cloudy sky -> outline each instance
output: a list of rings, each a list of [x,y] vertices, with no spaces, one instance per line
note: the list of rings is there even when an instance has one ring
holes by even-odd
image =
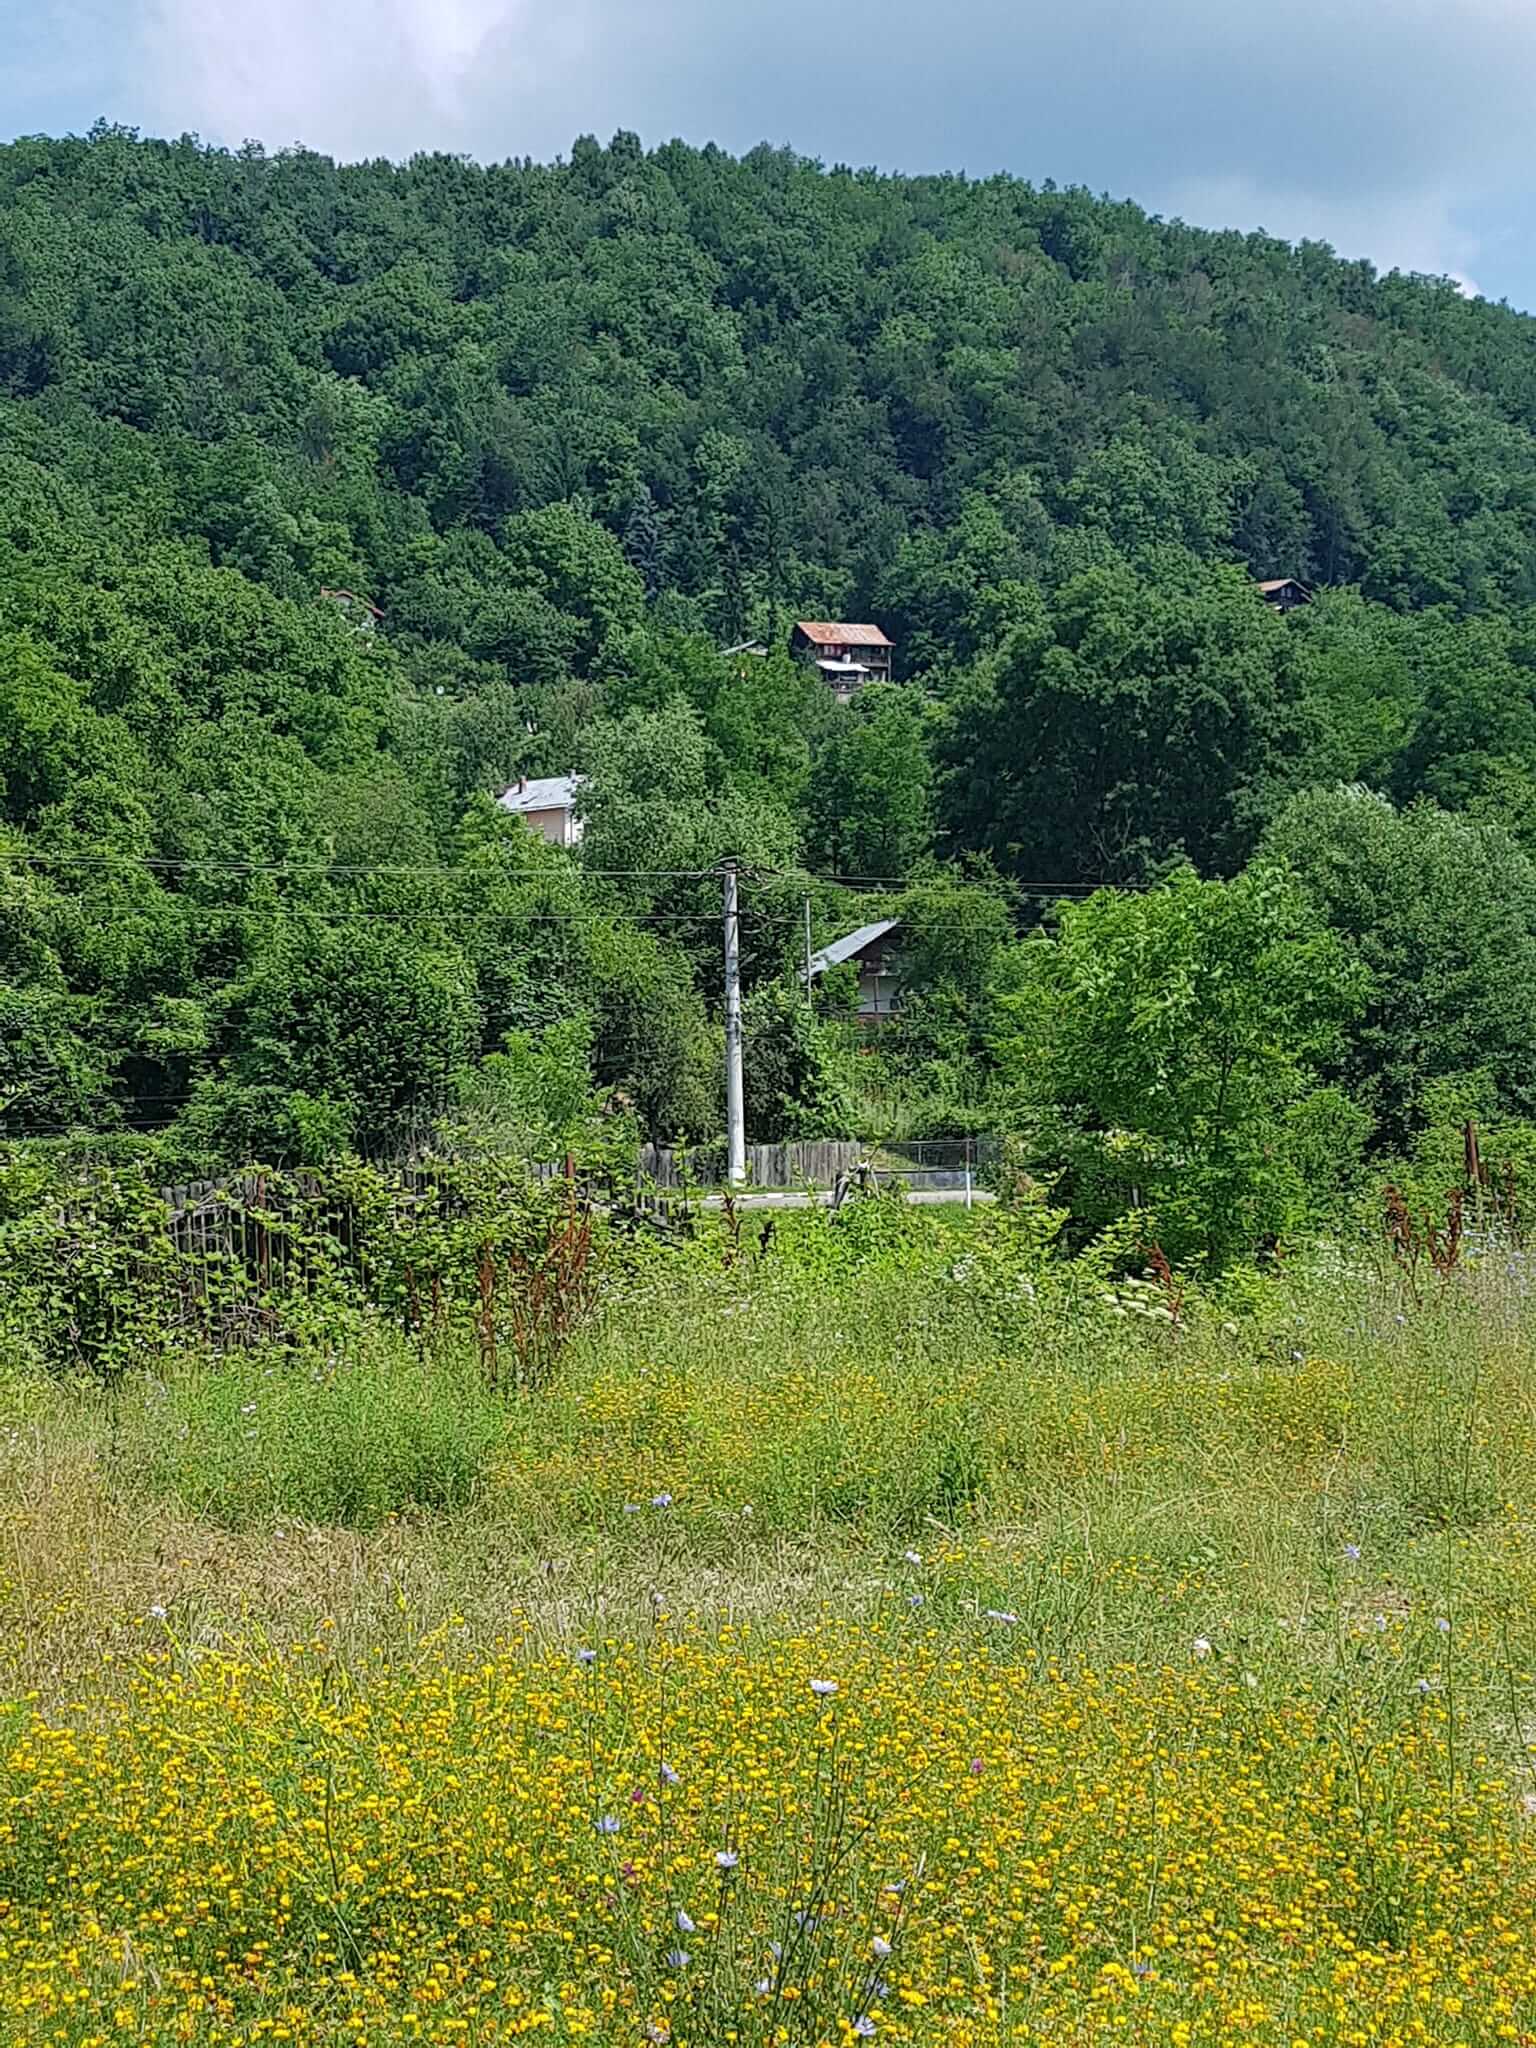
[[[578,133],[635,128],[651,143],[679,136],[740,149],[767,138],[832,161],[905,169],[1006,170],[1110,191],[1197,222],[1324,238],[1351,257],[1455,275],[1471,288],[1536,311],[1536,0],[1294,0],[1284,9],[1234,0],[453,0],[1,0],[0,134],[81,130],[100,114],[159,133],[197,132],[210,141],[301,142],[347,158],[445,147],[484,157],[561,154]]]

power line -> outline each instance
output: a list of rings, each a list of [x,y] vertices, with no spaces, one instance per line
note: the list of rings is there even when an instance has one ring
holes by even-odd
[[[25,1130],[0,1134],[0,1146],[20,1143],[39,1138],[72,1137],[94,1144],[119,1136],[156,1136],[170,1129],[174,1119],[158,1118],[154,1120],[126,1120],[110,1123],[33,1126]]]
[[[450,876],[462,880],[486,879],[523,881],[532,884],[564,881],[573,876],[600,879],[704,879],[718,872],[714,868],[692,869],[611,870],[582,868],[530,870],[479,869],[465,864],[317,863],[267,862],[122,854],[81,854],[30,848],[0,850],[0,861],[23,864],[144,868],[159,872],[202,872],[277,875],[309,875],[355,878],[377,875],[400,876]]]
[[[298,863],[120,854],[79,854],[37,849],[0,848],[0,863],[147,870],[157,873],[196,873],[364,879],[370,877],[448,877],[462,883],[487,882],[535,887],[585,880],[707,880],[719,875],[719,866],[683,869],[596,869],[574,865],[562,869],[510,871],[444,863]],[[743,879],[770,879],[793,886],[810,882],[849,888],[902,890],[952,880],[943,874],[879,875],[796,869],[742,867]],[[1146,883],[1101,878],[1047,881],[1006,881],[1005,886],[1016,894],[1066,896],[1106,889],[1141,890]]]
[[[963,878],[931,873],[902,877],[832,874],[819,874],[811,870],[801,871],[806,879],[845,886],[871,889],[908,889],[934,884],[967,886]],[[1101,881],[1015,882],[1004,878],[1006,888],[1025,893],[1045,890],[1066,893],[1132,885]],[[794,871],[782,871],[782,879],[792,882],[799,878]]]
[[[384,910],[358,909],[296,903],[276,906],[280,914],[296,923],[407,922],[462,920],[478,924],[511,923],[520,925],[629,923],[638,925],[716,923],[719,913],[627,910],[621,905],[610,909],[565,912],[497,911],[471,906],[426,906]],[[249,905],[199,905],[179,899],[175,916],[183,925],[240,919],[259,920],[269,914],[266,907]],[[92,922],[164,915],[159,905],[146,904],[91,906]],[[769,913],[748,911],[744,915],[767,920]]]
[[[448,925],[576,928],[625,924],[636,929],[666,932],[680,940],[693,938],[695,928],[714,927],[719,921],[719,912],[589,912],[546,915],[482,911],[472,908],[407,910],[383,912],[297,906],[282,912],[282,922],[297,931],[306,927],[333,928],[368,924],[406,930],[425,925]],[[177,923],[189,936],[260,915],[248,909],[200,906],[178,913]],[[744,932],[757,936],[802,931],[801,914],[744,908],[738,914]],[[896,921],[908,935],[979,933],[976,920],[905,915]],[[157,917],[157,913],[148,906],[112,906],[91,912],[93,924],[108,925]],[[92,996],[77,994],[69,1000],[92,1002]]]

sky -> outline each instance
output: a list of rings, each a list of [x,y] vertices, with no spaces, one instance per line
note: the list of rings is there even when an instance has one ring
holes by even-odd
[[[1284,10],[1237,0],[661,0],[0,0],[0,134],[82,132],[98,115],[160,134],[196,133],[213,143],[305,144],[348,159],[446,148],[484,159],[560,156],[578,134],[634,129],[651,145],[676,137],[743,150],[764,139],[828,161],[909,171],[1011,172],[1112,193],[1196,223],[1326,239],[1344,255],[1457,277],[1464,287],[1536,311],[1536,0],[1293,0]]]

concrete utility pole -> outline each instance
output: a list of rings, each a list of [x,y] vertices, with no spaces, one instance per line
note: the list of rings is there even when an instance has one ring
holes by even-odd
[[[726,1091],[727,1143],[727,1181],[732,1187],[744,1184],[746,1176],[743,1062],[743,1036],[740,975],[738,871],[734,860],[723,864]]]
[[[803,900],[804,918],[804,967],[805,989],[807,1004],[811,1005],[813,998],[812,943],[812,917],[810,896],[806,895]]]

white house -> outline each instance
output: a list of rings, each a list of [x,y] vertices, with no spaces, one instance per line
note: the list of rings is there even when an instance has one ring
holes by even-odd
[[[562,776],[543,778],[520,778],[497,799],[502,808],[522,817],[525,823],[549,844],[573,848],[582,839],[583,825],[575,807],[583,779],[574,773]]]

